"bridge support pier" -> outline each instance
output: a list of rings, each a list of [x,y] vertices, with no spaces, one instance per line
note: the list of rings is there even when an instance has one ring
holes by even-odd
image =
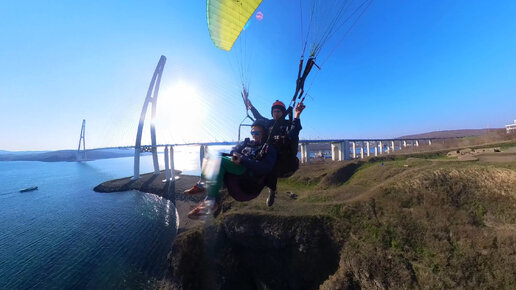
[[[432,142],[429,138],[428,143],[428,145],[431,146],[432,144]]]
[[[173,146],[170,146],[170,150],[169,151],[168,146],[165,146],[164,152],[165,172],[165,180],[163,180],[163,182],[172,181],[172,182],[179,178],[175,176],[174,155],[174,150]]]
[[[382,155],[383,153],[383,145],[382,141],[379,141],[378,148],[379,146],[379,154]]]
[[[378,146],[377,142],[375,142],[374,151],[374,156],[378,156]]]
[[[366,141],[366,154],[368,158],[370,155],[370,142],[368,141]]]
[[[349,141],[345,141],[344,143],[343,141],[344,150],[343,148],[344,156],[344,160],[350,160],[350,143]]]
[[[331,145],[332,160],[334,161],[338,161],[349,160],[350,158],[350,153],[349,155],[350,149],[350,142],[346,140],[347,141],[339,142],[332,142]]]
[[[360,153],[360,158],[363,159],[364,157],[364,143],[362,140],[361,144]]]
[[[415,146],[418,147],[419,145],[419,140],[415,140]]]
[[[161,181],[164,182],[166,182],[170,180],[170,176],[171,176],[170,172],[169,163],[169,153],[168,146],[165,146],[164,150],[164,154],[165,172],[165,180]]]
[[[332,143],[331,144],[331,148],[332,160],[335,161],[339,161],[343,160],[343,149],[342,147],[343,143],[341,142],[334,142]]]
[[[309,148],[308,143],[301,143],[301,163],[309,163],[310,161],[310,152]]]
[[[170,146],[169,156],[170,162],[170,179],[171,181],[175,181],[175,180],[180,178],[178,177],[176,177],[175,174],[175,170],[174,153],[174,147],[172,146]]]
[[[331,148],[332,160],[335,161],[341,161],[342,155],[342,143],[340,142],[333,142],[335,143],[331,143]]]
[[[199,152],[200,156],[199,154],[200,159],[199,157],[200,163],[200,168],[202,169],[204,157],[206,156],[208,150],[208,146],[206,145],[200,145]]]
[[[352,159],[356,159],[356,142],[352,141],[351,143],[352,155]]]

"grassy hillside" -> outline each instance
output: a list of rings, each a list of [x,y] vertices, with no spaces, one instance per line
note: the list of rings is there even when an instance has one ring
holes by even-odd
[[[500,135],[505,134],[505,128],[490,128],[488,129],[472,129],[450,130],[436,131],[418,134],[408,135],[402,136],[398,138],[404,138],[408,139],[413,138],[455,138],[470,137],[486,135]]]
[[[240,203],[228,198],[224,199],[223,210],[213,225],[225,245],[225,251],[231,252],[231,261],[247,272],[245,281],[228,279],[232,275],[217,267],[218,277],[226,277],[226,282],[218,282],[221,287],[238,285],[241,289],[256,284],[263,288],[288,287],[306,285],[305,289],[329,289],[468,288],[475,287],[499,289],[516,288],[516,180],[515,143],[504,143],[499,153],[502,158],[492,158],[493,153],[480,154],[476,161],[462,161],[456,157],[447,157],[446,151],[429,153],[396,155],[351,162],[327,162],[305,165],[292,177],[280,181],[277,201],[271,209],[265,205],[266,193],[251,202]],[[311,224],[305,231],[312,232],[318,228],[331,236],[331,243],[324,242],[327,249],[335,247],[339,250],[322,254],[317,251],[326,239],[323,233],[314,234],[315,241],[305,236],[298,224]],[[304,284],[283,272],[270,273],[262,269],[275,266],[297,270],[308,281]],[[177,256],[185,246],[180,235],[171,259]],[[278,251],[291,253],[282,260],[265,257]],[[293,260],[320,265],[314,269],[306,265],[298,266],[288,262]],[[216,258],[216,265],[224,265],[225,256]],[[329,264],[316,259],[322,255]],[[258,250],[262,255],[248,256]],[[205,230],[196,231],[202,237]],[[304,267],[309,267],[311,271],[303,272]],[[253,256],[252,262],[244,258]],[[305,261],[299,257],[312,257]]]

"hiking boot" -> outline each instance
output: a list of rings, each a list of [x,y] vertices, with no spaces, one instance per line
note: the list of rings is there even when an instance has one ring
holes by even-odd
[[[266,201],[267,206],[271,207],[274,203],[276,191],[274,191],[270,189],[269,190],[269,196]]]
[[[218,203],[214,200],[210,200],[206,199],[200,203],[197,207],[188,213],[188,218],[193,219],[197,219],[204,218],[215,213],[218,208]]]
[[[184,194],[189,195],[197,194],[206,192],[205,191],[205,188],[200,185],[198,183],[189,189],[184,191]]]

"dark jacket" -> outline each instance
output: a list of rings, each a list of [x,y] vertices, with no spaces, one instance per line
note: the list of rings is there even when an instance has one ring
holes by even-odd
[[[299,118],[294,118],[291,124],[290,120],[280,119],[276,132],[269,132],[274,140],[271,144],[275,144],[276,149],[280,149],[279,148],[280,143],[284,143],[282,139],[288,137],[292,144],[292,150],[296,155],[298,150],[299,136],[300,131],[302,128],[301,123]],[[269,129],[272,130],[275,120],[271,119],[267,119],[260,114],[255,107],[251,107],[251,111],[255,119],[262,119],[267,121]]]
[[[265,175],[269,173],[273,170],[277,158],[277,154],[274,146],[270,146],[257,143],[246,138],[243,142],[240,143],[231,150],[231,153],[237,152],[243,155],[241,160],[241,164],[248,169],[257,175],[261,176]],[[262,146],[266,146],[262,156],[260,153]]]

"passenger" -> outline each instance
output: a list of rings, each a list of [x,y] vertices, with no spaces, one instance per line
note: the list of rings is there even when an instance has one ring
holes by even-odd
[[[244,177],[248,180],[258,183],[258,179],[268,176],[273,170],[277,157],[275,148],[266,144],[267,137],[266,132],[266,123],[262,120],[256,120],[252,126],[251,133],[253,140],[247,139],[234,147],[230,153],[232,157],[221,156],[220,172],[209,181],[202,174],[200,178],[206,180],[207,190],[207,197],[194,209],[188,213],[188,217],[192,219],[197,219],[215,213],[218,208],[218,202],[219,191],[226,173]]]
[[[299,133],[302,128],[300,121],[300,115],[305,108],[303,102],[298,103],[295,109],[295,114],[292,122],[281,117],[286,113],[286,108],[283,102],[276,100],[271,107],[271,113],[273,120],[268,119],[262,116],[252,104],[248,98],[247,92],[244,90],[244,95],[247,102],[247,106],[251,111],[257,120],[266,120],[270,129],[271,138],[278,155],[277,162],[274,170],[274,174],[267,177],[267,186],[269,189],[269,196],[266,201],[267,206],[271,207],[274,203],[277,186],[277,178],[291,176],[299,167],[299,161],[297,157],[299,140]],[[280,123],[276,125],[276,129],[273,129],[275,121]]]

